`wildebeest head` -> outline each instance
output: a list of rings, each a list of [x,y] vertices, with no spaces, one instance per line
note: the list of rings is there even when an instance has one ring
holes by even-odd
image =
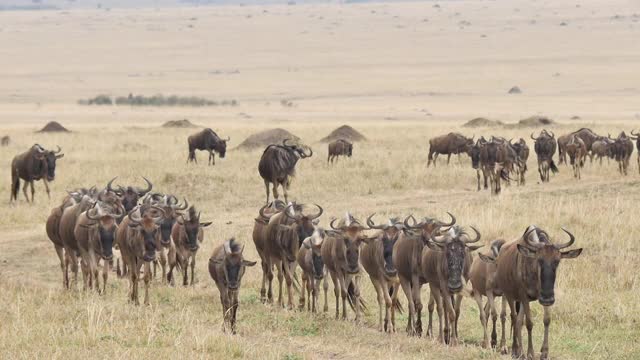
[[[143,240],[144,246],[144,261],[151,261],[155,260],[156,242],[159,227],[166,217],[163,209],[154,205],[145,205],[143,204],[133,209],[128,215],[130,221],[129,226],[136,231]]]
[[[318,213],[307,215],[302,212],[303,205],[299,205],[291,202],[282,212],[289,220],[288,225],[284,224],[279,224],[278,241],[279,245],[283,252],[283,256],[289,261],[294,263],[295,257],[304,239],[313,235],[315,228],[319,221],[318,218],[322,215],[323,211],[321,206],[314,204],[318,209]]]
[[[175,195],[167,195],[160,193],[148,193],[143,200],[143,204],[151,205],[155,205],[162,208],[165,212],[165,218],[160,227],[161,242],[166,246],[170,243],[172,229],[178,218],[182,215],[181,211],[187,209],[189,205],[186,198],[181,205]]]
[[[451,227],[456,223],[456,219],[451,213],[447,212],[451,219],[450,223],[445,223],[441,221],[431,218],[425,217],[418,223],[413,215],[409,215],[404,221],[404,227],[403,231],[410,235],[416,236],[422,240],[425,245],[427,244],[432,233],[437,231],[441,228]]]
[[[47,181],[53,181],[55,178],[56,160],[65,156],[61,153],[61,149],[58,145],[56,151],[47,150],[38,144],[36,144],[32,147],[35,151],[35,159],[42,161],[46,169]]]
[[[123,187],[119,185],[117,189],[113,189],[112,185],[116,178],[112,178],[107,185],[107,191],[113,192],[118,195],[121,199],[121,201],[127,212],[131,211],[135,207],[138,205],[139,199],[143,197],[153,189],[153,185],[147,178],[143,177],[144,181],[148,184],[147,185],[146,189],[131,186]]]
[[[480,156],[482,147],[483,147],[487,142],[484,137],[480,137],[476,142],[470,149],[469,151],[469,155],[471,159],[472,163],[472,168],[477,169],[480,167]]]
[[[323,212],[323,208],[317,204],[313,204],[318,208],[318,212],[314,214],[305,214],[301,211],[297,212],[293,210],[294,208],[294,204],[290,204],[284,211],[285,215],[294,222],[295,228],[300,242],[301,242],[308,237],[313,235],[315,229],[315,225],[319,222],[319,218]]]
[[[474,134],[471,138],[464,138],[465,141],[463,149],[463,152],[465,152],[469,155],[470,155],[471,149],[474,145],[475,141],[474,142],[475,136]]]
[[[311,251],[312,266],[313,270],[313,274],[314,278],[318,280],[322,280],[324,276],[324,263],[322,259],[321,252],[321,248],[325,238],[326,234],[323,228],[317,227],[311,237],[306,238],[303,242],[303,246]]]
[[[291,143],[290,139],[285,139],[282,143],[282,147],[294,152],[299,157],[304,159],[305,158],[310,157],[314,154],[311,148],[305,145],[295,144],[297,143]],[[308,149],[308,153],[304,151]]]
[[[120,203],[115,209],[111,204],[109,204],[97,201],[92,209],[86,212],[86,217],[95,223],[88,225],[89,236],[93,237],[98,239],[101,246],[101,252],[102,258],[108,261],[113,258],[113,247],[115,240],[115,236],[117,228],[117,220],[123,218],[126,214],[125,210]]]
[[[389,218],[388,222],[385,224],[376,225],[372,219],[375,214],[372,214],[367,220],[367,224],[369,228],[382,230],[381,243],[382,241],[382,252],[384,263],[384,268],[386,275],[392,277],[396,275],[397,271],[393,265],[392,259],[393,253],[393,248],[399,237],[399,233],[404,229],[404,224],[397,218]]]
[[[373,239],[366,237],[362,232],[369,229],[361,225],[361,224],[353,215],[347,212],[344,218],[339,221],[338,227],[333,226],[337,219],[333,219],[329,225],[335,230],[338,230],[344,244],[344,253],[341,255],[346,259],[344,272],[345,271],[350,274],[357,274],[359,271],[359,262],[360,248],[363,243],[367,243]]]
[[[224,257],[221,259],[217,259],[213,260],[214,264],[222,265],[225,283],[229,291],[235,292],[239,289],[243,275],[247,266],[251,267],[257,264],[255,261],[248,261],[244,259],[242,254],[243,252],[244,246],[236,242],[235,238],[231,238],[224,243]]]
[[[582,248],[566,251],[561,251],[562,249],[570,247],[575,241],[575,236],[570,232],[562,227],[562,229],[570,238],[567,243],[556,245],[551,243],[550,239],[538,239],[541,233],[547,235],[534,226],[530,226],[525,232],[523,236],[524,244],[517,244],[519,253],[528,258],[535,259],[535,267],[538,273],[539,285],[540,289],[538,301],[544,306],[554,305],[555,299],[554,289],[557,269],[561,259],[570,259],[578,257],[582,253]]]
[[[227,141],[230,141],[230,137],[227,137],[227,139],[223,139],[221,138],[211,130],[211,131],[215,136],[213,139],[213,143],[209,145],[211,148],[219,154],[220,158],[224,158],[225,157],[227,145]]]
[[[196,210],[194,206],[190,206],[188,210],[188,218],[185,219],[182,215],[177,221],[182,227],[186,239],[187,245],[191,251],[197,251],[199,247],[199,243],[203,241],[204,234],[202,228],[210,226],[213,222],[200,222],[200,212],[196,213]]]
[[[459,226],[454,226],[439,236],[430,236],[429,248],[442,254],[442,270],[443,274],[446,278],[448,290],[452,293],[457,293],[462,290],[464,282],[465,263],[470,259],[468,257],[470,252],[482,247],[481,245],[475,246],[469,244],[479,241],[481,236],[477,228],[471,227],[477,235],[472,240],[465,231]]]

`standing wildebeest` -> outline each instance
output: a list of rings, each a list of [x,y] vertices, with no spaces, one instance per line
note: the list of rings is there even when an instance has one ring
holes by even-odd
[[[361,251],[361,262],[363,267],[368,274],[373,285],[376,291],[379,308],[379,331],[392,333],[396,331],[395,324],[395,309],[401,310],[397,299],[400,286],[397,271],[394,267],[392,259],[393,253],[393,248],[403,228],[403,224],[396,218],[390,218],[387,224],[376,225],[371,218],[376,214],[372,214],[367,220],[367,225],[372,229],[378,229],[379,231],[374,238],[374,240],[364,245]]]
[[[192,161],[197,164],[197,158],[196,160],[195,150],[209,151],[209,165],[215,165],[215,156],[214,151],[218,153],[221,158],[225,158],[227,141],[230,141],[230,136],[226,139],[221,139],[212,129],[208,128],[188,137],[188,148],[189,150],[187,163]]]
[[[549,175],[550,171],[554,173],[559,172],[553,160],[553,157],[556,151],[557,144],[553,132],[547,132],[546,129],[541,131],[540,135],[536,139],[531,133],[531,137],[535,142],[534,149],[536,153],[538,162],[538,169],[540,176],[542,182],[549,182]]]
[[[345,156],[350,157],[352,156],[353,144],[346,140],[342,139],[338,139],[328,144],[328,157],[327,162],[333,162],[335,158],[336,162],[339,156]]]
[[[618,163],[619,168],[619,172],[624,175],[627,175],[627,171],[629,164],[630,158],[632,154],[634,146],[631,138],[626,135],[623,130],[616,139],[612,139],[609,134],[609,139],[614,140],[613,144],[611,146],[611,153],[613,157]]]
[[[447,224],[434,219],[424,217],[421,222],[416,224],[413,216],[411,215],[404,220],[404,230],[400,235],[393,248],[392,261],[394,267],[398,273],[400,284],[407,299],[409,315],[408,320],[407,331],[410,336],[422,334],[422,322],[421,318],[422,308],[422,303],[420,295],[421,287],[423,283],[421,266],[422,258],[422,252],[432,233],[439,227],[454,226],[456,219],[452,214],[448,213],[451,218],[451,222]],[[410,218],[414,222],[411,226],[408,222]]]
[[[566,145],[565,150],[569,157],[570,163],[573,168],[575,178],[581,179],[581,174],[580,170],[584,165],[586,160],[587,154],[587,150],[586,146],[584,142],[581,138],[574,134],[570,138]]]
[[[471,265],[471,252],[483,246],[468,245],[480,240],[480,233],[476,228],[471,227],[477,235],[472,239],[457,225],[438,236],[430,235],[431,241],[427,242],[427,247],[423,249],[421,263],[422,274],[425,282],[429,284],[432,298],[436,302],[439,324],[439,341],[455,346],[458,342],[458,331],[457,327],[462,297],[461,293],[469,277],[469,272]],[[455,304],[453,302],[455,295]]]
[[[273,275],[272,271],[274,264],[278,272],[279,289],[278,300],[278,305],[284,306],[283,291],[283,280],[286,280],[288,301],[287,305],[290,310],[294,308],[292,287],[294,286],[296,258],[303,240],[312,235],[319,218],[323,212],[323,208],[315,204],[319,211],[315,214],[309,215],[302,213],[302,205],[290,204],[284,210],[275,214],[270,217],[266,232],[267,237],[262,247],[264,251],[260,254],[261,258],[264,262],[263,269],[267,271],[267,278],[269,282],[269,302],[273,300],[272,293],[272,285]],[[265,213],[261,213],[261,217]]]
[[[288,198],[287,190],[288,190],[293,176],[295,176],[295,166],[299,159],[304,159],[313,155],[313,151],[309,148],[305,146],[301,146],[294,144],[289,144],[289,139],[285,139],[281,145],[269,145],[264,151],[259,162],[258,169],[260,175],[264,181],[267,196],[266,203],[269,204],[269,183],[273,184],[273,194],[275,199],[278,199],[277,186],[282,186],[286,203]],[[305,147],[309,150],[308,155],[305,151]]]
[[[268,279],[268,274],[273,274],[266,267],[269,262],[265,257],[265,244],[268,238],[268,226],[270,217],[280,212],[286,208],[286,204],[280,200],[276,200],[270,204],[266,205],[260,209],[258,217],[254,219],[254,226],[252,236],[257,251],[261,259],[261,265],[263,274],[262,279],[261,292],[261,302],[263,303],[267,302],[267,284],[269,284],[269,302],[273,301],[271,284],[272,278]]]
[[[482,135],[476,142],[469,150],[469,155],[471,159],[472,164],[472,168],[476,170],[477,180],[477,190],[480,191],[481,189],[481,183],[480,179],[481,177],[482,169],[480,161],[480,157],[482,150],[483,146],[488,142],[486,140]],[[488,188],[487,179],[488,178],[484,177],[484,189]]]
[[[220,297],[223,308],[224,329],[226,330],[226,324],[230,325],[232,334],[236,334],[236,316],[239,303],[238,296],[242,278],[245,272],[245,268],[254,266],[256,262],[245,260],[242,255],[244,247],[237,243],[233,237],[219,246],[215,248],[210,258],[208,267],[210,275],[216,284],[220,293]]]
[[[596,160],[599,160],[601,166],[602,164],[602,158],[607,157],[608,162],[611,155],[611,144],[614,142],[606,137],[601,137],[592,144],[592,155],[596,157]]]
[[[305,296],[306,289],[308,300],[308,311],[315,313],[317,306],[317,299],[319,295],[319,283],[324,280],[324,287],[328,286],[327,280],[324,276],[325,272],[321,254],[321,250],[322,244],[326,236],[324,229],[318,227],[311,236],[305,239],[302,244],[297,255],[297,261],[302,271],[302,287],[300,295],[300,302],[299,306],[300,310],[304,310],[306,301]],[[328,302],[325,290],[324,312],[328,312]]]
[[[637,161],[638,165],[638,169],[640,173],[640,133],[634,133],[633,129],[632,131],[631,129],[631,134],[630,138],[633,140],[636,140],[636,146],[638,153]]]
[[[508,174],[509,170],[513,168],[514,163],[517,161],[515,152],[505,140],[492,137],[489,141],[483,144],[480,149],[480,166],[482,170],[486,187],[488,177],[491,185],[491,190],[493,194],[499,194],[501,191],[501,179],[507,180],[509,179]]]
[[[0,141],[2,146],[8,146],[10,142],[10,137],[7,135],[6,135],[2,137]]]
[[[467,138],[461,134],[451,132],[451,133],[433,138],[429,140],[430,147],[429,150],[427,167],[433,162],[435,168],[437,158],[439,154],[447,154],[447,163],[448,165],[452,154],[453,154],[468,153],[474,144],[474,138]]]
[[[566,163],[567,148],[566,147],[570,140],[573,135],[574,135],[581,139],[584,143],[586,148],[587,154],[592,153],[590,154],[591,162],[593,159],[592,146],[594,142],[598,140],[601,136],[594,133],[591,129],[586,128],[582,128],[569,134],[564,135],[560,136],[557,140],[559,156],[559,164]]]
[[[80,214],[75,225],[74,233],[80,252],[83,264],[83,272],[84,288],[94,288],[100,293],[105,293],[108,275],[113,258],[113,246],[115,242],[115,237],[117,229],[116,219],[124,217],[126,214],[124,207],[120,204],[115,208],[109,204],[98,201],[93,208]],[[103,287],[101,292],[99,284],[98,267],[100,259],[104,261],[102,274],[103,278]]]
[[[505,240],[499,239],[493,241],[490,246],[491,254],[478,253],[479,257],[474,260],[470,268],[469,276],[472,286],[472,295],[477,303],[484,334],[482,346],[486,348],[492,347],[495,348],[497,344],[496,324],[498,315],[495,305],[495,297],[502,296],[502,292],[497,286],[495,278],[497,268],[495,264],[495,261]],[[507,354],[506,343],[506,314],[501,317],[502,329],[502,335],[500,344],[500,348],[503,354]],[[489,343],[488,324],[488,318],[491,314],[493,324],[491,335],[491,343]],[[482,296],[487,296],[487,304],[483,306]],[[506,301],[502,300],[502,308],[506,307]]]
[[[512,358],[519,358],[523,355],[522,328],[525,316],[528,335],[528,344],[527,359],[533,359],[535,355],[533,347],[532,334],[533,324],[529,302],[538,300],[544,308],[544,338],[541,350],[541,359],[549,359],[549,327],[551,319],[550,308],[555,303],[554,289],[557,269],[561,259],[569,259],[578,257],[583,252],[581,248],[563,252],[561,250],[570,246],[575,242],[575,236],[565,229],[562,230],[569,235],[570,239],[566,244],[554,245],[546,232],[533,226],[529,226],[521,238],[503,246],[497,259],[497,266],[496,283],[503,293],[503,297],[507,300],[511,310],[511,319],[514,326],[512,349]],[[515,314],[518,307],[517,320]]]
[[[38,144],[35,144],[27,151],[14,157],[11,166],[12,183],[10,201],[17,201],[17,197],[21,179],[25,181],[23,188],[23,193],[28,203],[29,199],[27,192],[27,188],[30,184],[31,192],[31,201],[34,202],[34,181],[43,180],[48,197],[50,198],[50,191],[48,183],[55,179],[56,160],[62,158],[65,154],[60,154],[61,150],[59,146],[57,151],[53,151],[47,150]]]
[[[213,222],[200,222],[200,212],[196,213],[196,209],[192,206],[188,209],[188,218],[180,216],[172,227],[171,236],[174,242],[174,246],[169,249],[169,272],[166,279],[173,284],[173,269],[177,266],[183,271],[183,284],[185,287],[188,283],[188,269],[189,263],[191,268],[191,276],[190,285],[194,285],[195,275],[196,253],[204,239],[204,233],[203,228],[210,226]]]
[[[70,288],[68,273],[70,267],[73,274],[73,288],[77,285],[78,265],[78,258],[80,251],[76,237],[74,232],[77,220],[80,214],[90,209],[95,204],[95,200],[88,195],[84,195],[79,202],[75,202],[64,209],[59,221],[59,237],[62,242],[64,249],[65,262],[64,279],[65,288]]]
[[[518,142],[512,143],[510,139],[509,143],[515,151],[517,155],[516,171],[518,178],[519,185],[525,185],[525,174],[528,169],[527,167],[527,163],[530,151],[528,146],[523,138],[520,138]]]
[[[337,228],[333,225],[337,218],[331,221],[330,226],[337,232],[330,235],[324,240],[321,251],[323,261],[331,277],[334,288],[334,293],[336,301],[336,319],[339,319],[340,297],[342,298],[342,319],[347,321],[347,301],[354,310],[356,323],[360,321],[362,301],[360,294],[356,277],[360,274],[360,250],[362,243],[370,241],[362,232],[367,229],[360,224],[361,223],[348,212],[345,217],[339,221]]]
[[[111,179],[108,183],[106,187],[107,191],[115,193],[120,199],[126,211],[129,212],[138,205],[139,200],[152,190],[153,185],[146,177],[142,177],[148,186],[144,189],[132,186],[128,186],[124,187],[119,185],[118,184],[117,189],[113,189],[112,185],[116,178]]]
[[[144,205],[144,204],[132,210],[122,222],[119,226],[116,235],[116,239],[124,262],[127,266],[129,270],[129,279],[130,283],[129,294],[129,300],[136,305],[139,305],[138,285],[141,274],[141,269],[144,264],[144,273],[145,291],[144,304],[149,305],[149,287],[152,275],[151,264],[156,259],[156,250],[160,247],[158,230],[161,223],[163,222],[165,214],[162,208],[152,205]]]

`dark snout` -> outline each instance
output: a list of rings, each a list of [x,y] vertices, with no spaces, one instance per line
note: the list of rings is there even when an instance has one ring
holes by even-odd
[[[102,258],[108,261],[113,258],[113,246],[115,238],[115,233],[114,229],[105,229],[101,227],[99,229],[99,235],[101,240],[102,250]]]
[[[449,292],[455,294],[455,293],[459,293],[463,288],[463,283],[459,279],[457,280],[449,280],[447,283],[447,285]]]
[[[229,291],[238,291],[240,284],[238,281],[229,281],[227,284],[227,289],[228,287]]]

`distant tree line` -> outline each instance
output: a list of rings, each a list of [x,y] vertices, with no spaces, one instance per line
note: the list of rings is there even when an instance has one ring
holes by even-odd
[[[237,100],[227,100],[215,101],[200,97],[192,96],[184,96],[170,95],[166,96],[161,94],[151,96],[137,95],[130,94],[126,96],[113,97],[108,95],[101,94],[89,99],[82,99],[77,102],[82,105],[117,105],[140,106],[190,106],[194,107],[209,106],[234,106],[238,105]]]

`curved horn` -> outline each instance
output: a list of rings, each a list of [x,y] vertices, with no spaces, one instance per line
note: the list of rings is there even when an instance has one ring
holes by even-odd
[[[292,208],[293,204],[292,204],[290,205],[289,205],[283,210],[286,216],[289,218],[297,221],[298,219],[299,218],[290,215],[289,213],[289,209]]]
[[[98,204],[97,201],[92,208],[86,212],[86,217],[90,220],[94,221],[98,221],[100,220],[102,216],[102,212],[101,208]],[[97,216],[95,217],[91,215],[92,209]]]
[[[147,188],[144,190],[136,189],[139,195],[139,196],[143,196],[147,194],[148,192],[152,190],[153,186],[153,185],[147,178],[143,176],[143,178],[147,184]]]
[[[481,237],[481,236],[480,232],[475,228],[476,227],[470,226],[471,230],[472,228],[476,234],[476,238],[472,240],[464,241],[464,242],[468,244],[469,243],[474,243],[479,241]]]
[[[175,210],[184,210],[188,208],[189,206],[189,204],[185,197],[183,199],[184,203],[181,205],[177,202],[177,198],[176,197],[176,201],[175,208],[172,204],[172,208],[173,206]]]
[[[438,232],[439,232],[440,226],[436,226],[433,230],[429,235],[429,240],[437,244],[443,245],[446,244],[446,238],[443,240],[437,240],[435,236],[433,235]]]
[[[224,250],[225,254],[229,254],[233,253],[231,251],[230,241],[225,241],[224,246]]]
[[[288,142],[291,140],[287,138],[288,139],[284,139],[282,143],[282,145],[287,147],[292,145],[288,145]]]
[[[532,140],[533,139],[534,141],[538,141],[536,140],[539,139],[533,136],[533,131],[530,136]]]
[[[536,240],[537,238],[537,234],[535,231],[537,228],[535,226],[531,226],[525,233],[523,236],[525,243],[529,245],[530,246],[536,247],[540,247],[541,245],[539,241],[539,240],[535,243],[533,243],[529,240],[530,236],[532,233],[536,235]]]
[[[570,239],[567,243],[563,244],[556,245],[554,246],[558,249],[563,249],[571,246],[575,241],[575,237],[573,234],[563,227],[564,228],[560,228],[570,237]]]
[[[116,191],[114,189],[113,191],[112,185],[115,180],[116,178],[117,180],[117,176],[113,178],[108,182],[106,187],[107,191],[114,192]]]
[[[152,205],[148,208],[153,209],[154,209],[160,212],[160,215],[155,217],[151,217],[153,221],[157,224],[163,221],[165,221],[164,220],[166,216],[166,212],[160,207],[153,205]]]
[[[334,222],[339,219],[335,218],[333,219],[332,219],[330,223],[330,227],[335,230],[341,230],[340,228],[336,228],[334,225]]]
[[[259,211],[260,218],[261,217],[265,219],[269,219],[276,213],[268,215],[264,213],[264,210],[270,207],[268,206],[270,205],[264,205]]]
[[[389,226],[383,225],[385,224],[379,225],[375,225],[375,224],[372,220],[373,216],[375,216],[375,213],[373,213],[367,218],[366,223],[369,228],[374,229],[382,230],[386,230]]]
[[[123,205],[119,203],[118,206],[118,212],[114,213],[113,216],[118,219],[122,219],[126,214],[126,211]]]
[[[319,209],[318,213],[312,216],[309,216],[309,219],[312,220],[319,218],[323,213],[323,209],[320,205],[316,204],[313,204]]]
[[[405,228],[410,229],[414,229],[419,227],[415,225],[417,223],[415,218],[411,213],[403,222]],[[413,225],[411,225],[408,223],[409,219],[411,219],[413,223]]]
[[[442,227],[448,227],[452,226],[456,223],[456,219],[454,215],[453,215],[449,212],[446,213],[451,217],[451,222],[448,224],[438,221],[438,225]]]
[[[305,158],[312,157],[313,153],[313,151],[310,147],[306,147],[309,149],[309,154],[307,155],[303,150],[302,155],[303,153],[302,157]]]
[[[56,145],[57,149],[57,151],[52,151],[53,154],[58,154],[62,151],[61,150],[60,146]]]
[[[138,216],[137,215],[140,206],[136,206],[127,216],[131,222],[135,224],[139,224],[142,219]]]
[[[640,136],[640,133],[634,133],[634,130],[631,130],[630,133],[631,135],[636,136]]]
[[[34,147],[36,147],[37,152],[41,154],[45,152],[46,151],[41,145],[37,144],[35,144]]]
[[[169,195],[167,198],[167,204],[171,206],[173,206],[178,205],[179,201],[176,196],[172,195]]]
[[[230,137],[228,135],[227,139],[224,140],[225,142],[230,141]]]

